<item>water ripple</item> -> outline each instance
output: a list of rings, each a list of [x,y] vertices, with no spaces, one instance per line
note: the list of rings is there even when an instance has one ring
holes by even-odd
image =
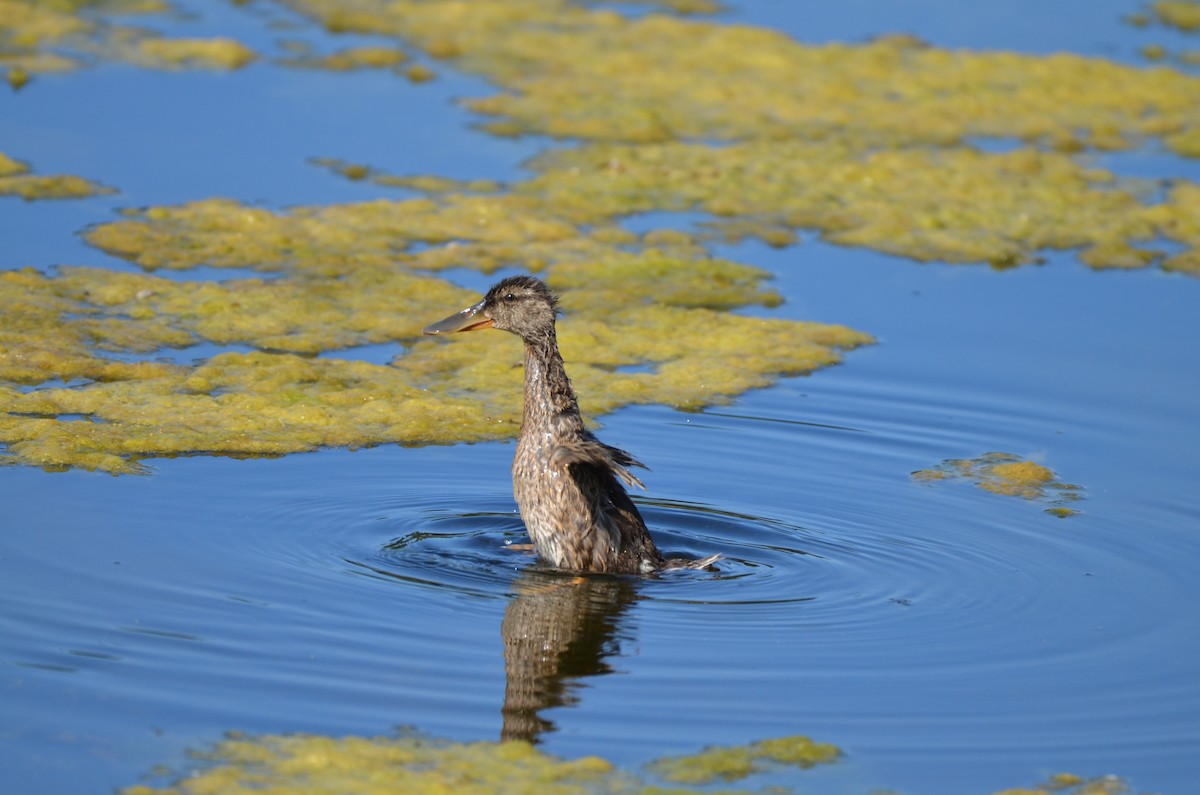
[[[396,491],[365,494],[331,493],[292,499],[269,519],[289,532],[262,534],[273,546],[261,547],[256,553],[287,569],[315,572],[328,579],[341,581],[346,573],[392,585],[437,589],[475,597],[498,598],[504,595],[516,569],[528,559],[526,555],[510,547],[524,539],[524,528],[509,498],[486,492],[436,496],[405,494]]]
[[[1094,570],[1137,565],[1114,551],[1047,534],[1061,526],[1032,512],[1033,524],[1016,526],[967,507],[975,495],[965,492],[947,498],[963,518],[952,535],[911,524],[920,513],[915,507],[865,502],[820,506],[800,519],[788,513],[758,516],[696,502],[638,497],[639,505],[660,547],[669,556],[697,558],[718,552],[723,556],[714,571],[671,571],[652,577],[632,577],[640,601],[657,606],[656,633],[681,639],[712,625],[736,626],[739,631],[801,636],[836,632],[838,647],[828,664],[869,669],[887,666],[891,675],[902,675],[905,653],[929,666],[980,668],[1024,662],[1036,665],[1098,644],[1088,628],[1073,621]],[[276,505],[269,520],[280,531],[258,534],[247,551],[269,561],[276,578],[319,577],[326,587],[359,588],[351,583],[363,577],[383,586],[425,590],[475,606],[508,598],[521,570],[543,568],[528,549],[525,531],[509,496],[493,492],[409,495],[392,492],[315,495]],[[995,637],[1048,623],[1060,627],[1052,636],[1034,645],[996,646]],[[1119,633],[1105,635],[1104,643],[1131,643],[1150,629],[1143,623],[1121,622]],[[925,490],[914,485],[907,498],[919,504]],[[847,663],[846,649],[862,650]],[[1036,545],[1037,555],[1021,554]]]

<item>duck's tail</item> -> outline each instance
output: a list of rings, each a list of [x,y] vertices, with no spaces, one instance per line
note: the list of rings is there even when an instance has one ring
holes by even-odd
[[[663,570],[680,569],[709,570],[719,570],[713,565],[723,556],[719,553],[697,560],[691,560],[683,558],[675,558],[667,559],[662,568]]]

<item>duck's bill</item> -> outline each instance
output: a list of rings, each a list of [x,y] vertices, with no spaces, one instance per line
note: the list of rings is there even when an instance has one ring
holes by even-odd
[[[422,331],[426,335],[432,335],[464,331],[469,331],[493,327],[493,320],[483,314],[483,301],[475,305],[428,326]]]

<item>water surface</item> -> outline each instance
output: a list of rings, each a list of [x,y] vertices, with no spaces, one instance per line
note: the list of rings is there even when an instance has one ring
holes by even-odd
[[[1062,255],[1020,270],[928,265],[808,241],[783,251],[747,243],[719,253],[769,269],[786,303],[772,315],[847,324],[876,334],[879,345],[849,354],[845,364],[695,414],[642,406],[605,417],[602,436],[651,465],[639,504],[668,552],[725,555],[720,571],[577,581],[541,570],[526,552],[508,481],[511,444],[328,451],[268,461],[198,457],[156,461],[148,478],[0,469],[7,530],[0,541],[0,769],[27,792],[109,792],[218,739],[224,731],[382,735],[401,725],[460,741],[523,735],[562,755],[598,754],[628,767],[701,747],[802,733],[846,751],[840,763],[783,777],[805,791],[860,792],[878,787],[934,795],[1031,785],[1052,771],[1124,775],[1140,790],[1183,794],[1194,787],[1200,730],[1200,592],[1193,572],[1199,555],[1200,281],[1160,272],[1097,273]],[[2,204],[3,266],[124,265],[80,244],[73,233],[121,208],[226,194],[275,206],[367,198],[381,189],[339,180],[303,163],[309,156],[347,156],[393,171],[510,178],[538,142],[496,140],[475,132],[448,98],[482,88],[450,73],[422,88],[383,74],[327,75],[262,66],[238,75],[154,74],[103,66],[0,97],[3,146],[47,171],[72,171],[122,187],[122,194],[75,204]],[[1072,4],[1081,27],[1058,26],[1060,10],[1015,3],[1013,18],[1037,24],[987,25],[938,4],[869,4],[870,14],[794,13],[790,4],[752,2],[732,18],[851,41],[903,27],[945,46],[1052,48],[1131,57],[1138,35],[1119,24],[1122,4]],[[916,484],[909,472],[998,450],[1040,461],[1086,491],[1077,516],[1057,520],[1040,503],[985,493],[966,483]],[[247,14],[195,1],[200,19],[262,37],[272,5]],[[537,670],[518,639],[552,614],[554,661]],[[1195,164],[1159,158],[1161,176],[1195,176]]]

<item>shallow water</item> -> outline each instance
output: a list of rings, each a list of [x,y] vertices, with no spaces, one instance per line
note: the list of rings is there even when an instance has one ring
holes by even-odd
[[[1140,791],[1191,792],[1200,737],[1200,590],[1193,572],[1200,552],[1200,421],[1200,280],[1159,272],[1097,273],[1064,256],[1013,271],[921,264],[807,241],[785,251],[745,243],[719,253],[770,270],[786,302],[774,315],[847,324],[876,334],[879,345],[848,354],[845,364],[695,414],[642,406],[605,417],[601,436],[652,466],[640,505],[665,550],[682,555],[724,554],[719,571],[573,581],[534,566],[510,495],[511,444],[331,451],[272,460],[189,458],[155,461],[149,478],[0,469],[8,526],[0,542],[0,769],[25,792],[112,791],[217,740],[225,730],[377,735],[402,725],[461,741],[526,735],[562,755],[598,754],[630,767],[670,753],[802,732],[846,751],[840,763],[782,777],[812,792],[863,792],[875,787],[935,795],[1030,785],[1053,771],[1124,775]],[[302,161],[313,155],[344,156],[388,169],[476,177],[510,177],[537,142],[498,141],[468,130],[447,97],[480,90],[450,73],[433,89],[378,75],[333,76],[263,67],[233,76],[149,74],[103,66],[0,98],[3,146],[47,171],[75,171],[122,187],[122,195],[56,205],[4,202],[4,266],[115,263],[71,236],[116,208],[229,194],[275,206],[362,198],[380,189],[333,179]],[[909,472],[997,450],[1038,460],[1085,489],[1078,515],[1058,520],[1037,503],[987,493],[965,483],[916,484]],[[862,14],[856,36],[832,26],[826,35],[854,39],[904,26],[945,46],[1021,46],[962,33],[942,4],[912,5],[912,22]],[[551,671],[531,664],[519,639],[539,630],[530,617],[554,616]],[[197,1],[193,10],[258,36],[271,5],[247,15]],[[746,19],[804,35],[796,15],[766,1],[748,4]],[[225,159],[189,162],[190,125],[211,131]],[[1113,20],[1133,8],[1104,3],[1105,25],[1124,58],[1140,39]],[[183,86],[203,108],[192,119],[156,110]],[[1085,52],[1100,37],[1074,32],[1060,46]],[[1195,166],[1165,158],[1155,167],[1195,178]]]

